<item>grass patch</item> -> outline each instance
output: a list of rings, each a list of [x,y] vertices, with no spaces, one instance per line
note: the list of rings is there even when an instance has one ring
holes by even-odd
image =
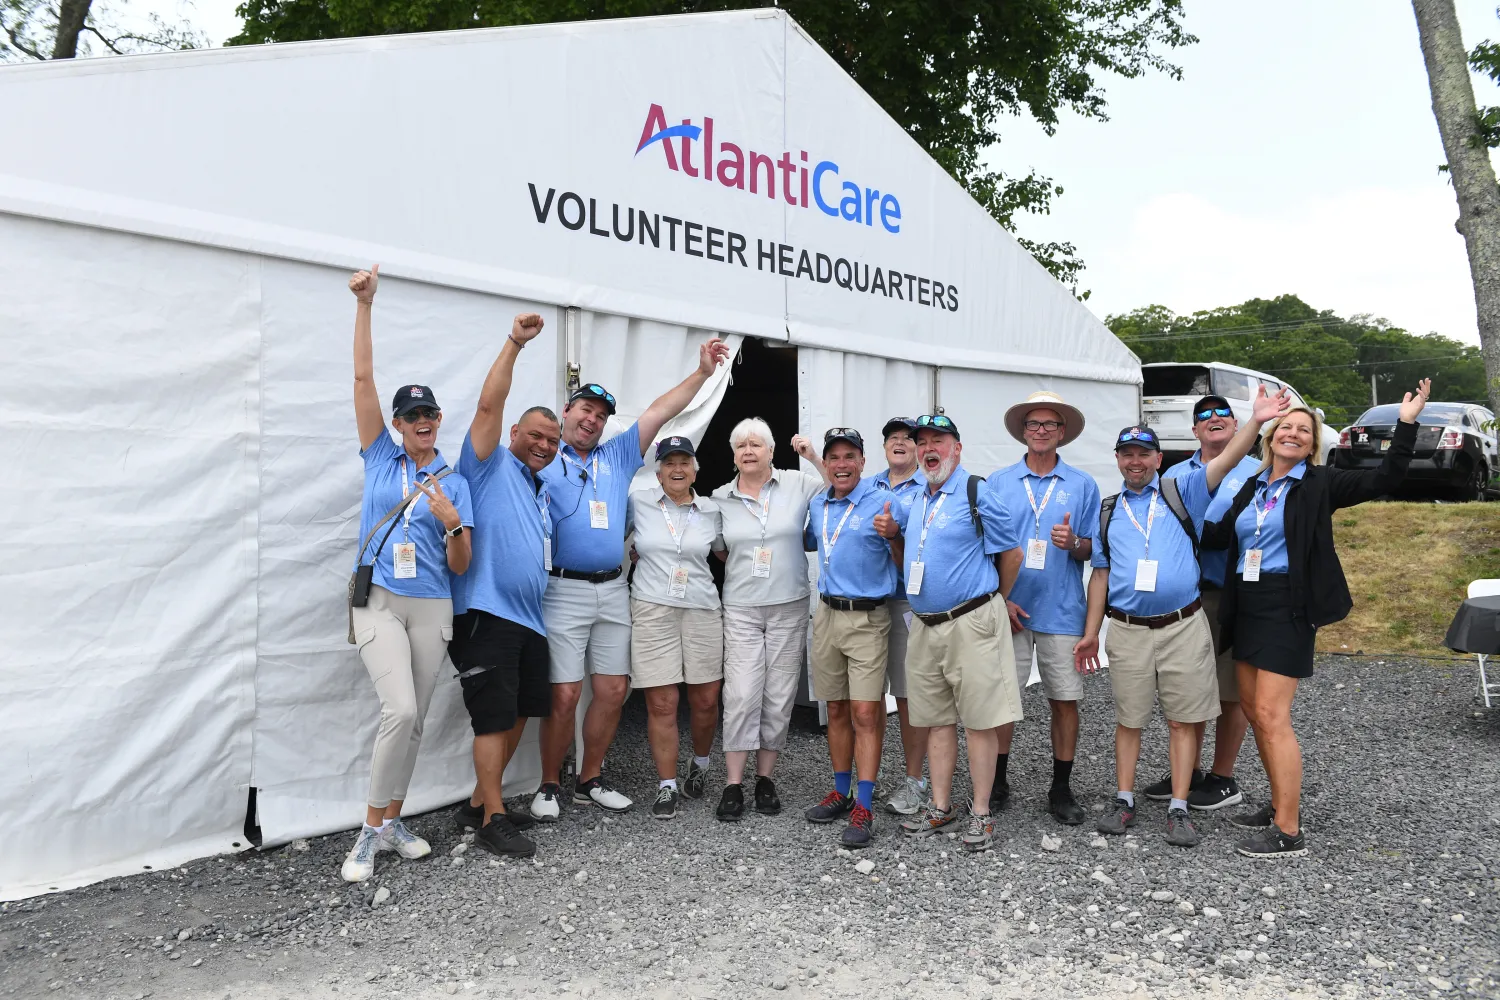
[[[1319,630],[1317,648],[1322,652],[1450,654],[1441,641],[1472,579],[1500,577],[1500,550],[1493,542],[1500,534],[1500,504],[1465,504],[1369,503],[1337,512],[1333,518],[1336,544],[1355,604],[1347,619]]]

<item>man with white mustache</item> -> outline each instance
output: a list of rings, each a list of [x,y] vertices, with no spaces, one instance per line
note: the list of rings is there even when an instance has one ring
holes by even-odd
[[[911,722],[930,728],[928,750],[932,797],[924,810],[901,823],[903,831],[914,837],[938,832],[959,818],[951,789],[957,762],[957,723],[965,724],[972,789],[970,815],[961,842],[967,851],[983,851],[990,846],[995,826],[988,804],[997,756],[999,728],[1022,718],[1021,703],[1003,598],[1018,572],[1022,557],[1004,500],[979,477],[971,477],[960,463],[962,448],[957,425],[941,413],[917,418],[918,467],[927,483],[919,501],[906,508],[893,507],[876,518],[876,530],[888,540],[906,572],[906,591],[914,614],[907,661]]]

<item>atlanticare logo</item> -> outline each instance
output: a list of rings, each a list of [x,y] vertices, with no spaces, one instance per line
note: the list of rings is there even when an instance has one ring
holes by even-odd
[[[746,149],[733,142],[721,141],[715,144],[714,119],[705,117],[701,126],[688,119],[669,127],[661,104],[650,105],[635,156],[656,147],[663,152],[667,168],[743,191],[776,199],[778,182],[786,204],[804,208],[815,207],[829,216],[869,227],[878,222],[889,233],[900,232],[901,208],[896,195],[844,179],[839,164],[827,159],[811,164],[808,151],[782,152],[778,157]]]

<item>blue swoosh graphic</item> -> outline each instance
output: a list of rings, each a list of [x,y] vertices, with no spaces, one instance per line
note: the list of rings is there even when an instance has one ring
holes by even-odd
[[[643,149],[655,142],[673,137],[685,137],[696,140],[700,137],[702,130],[699,126],[685,124],[666,128],[653,135],[638,147],[637,154]]]

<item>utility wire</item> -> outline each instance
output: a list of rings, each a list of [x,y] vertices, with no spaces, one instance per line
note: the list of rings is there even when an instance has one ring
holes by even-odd
[[[1271,368],[1259,369],[1267,373],[1283,373],[1342,368],[1368,367],[1437,361],[1468,359],[1479,360],[1478,356],[1460,355],[1451,355],[1422,358],[1406,358],[1386,361],[1364,362],[1350,362],[1343,364],[1289,368]]]

